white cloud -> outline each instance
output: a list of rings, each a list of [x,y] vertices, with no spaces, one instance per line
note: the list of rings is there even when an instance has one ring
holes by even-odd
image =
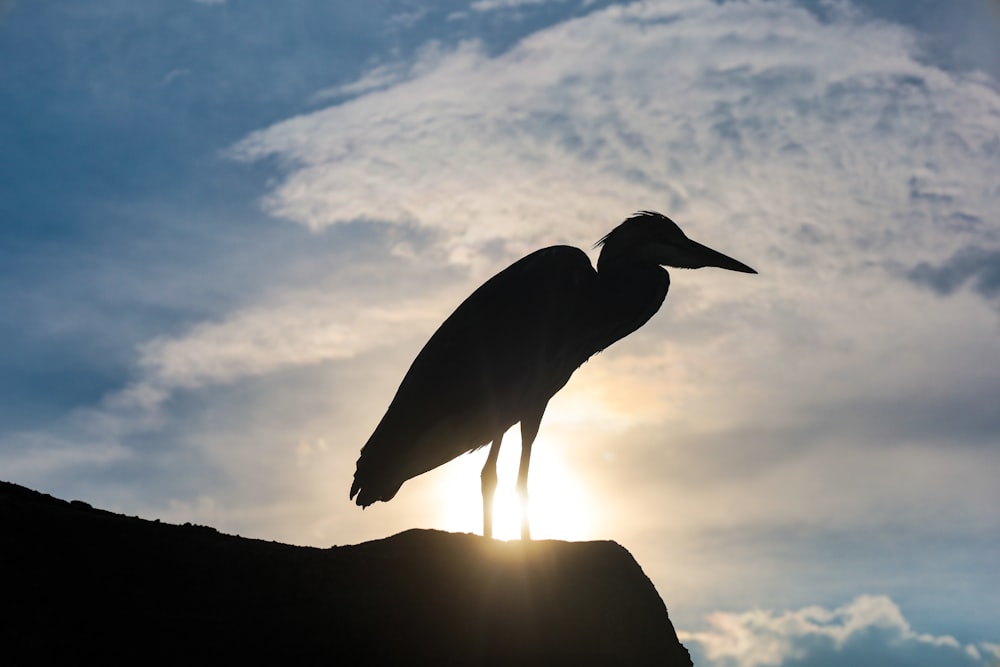
[[[744,240],[757,256],[779,253],[787,269],[852,270],[869,263],[950,249],[986,227],[998,187],[986,176],[1000,161],[995,119],[1000,110],[1000,96],[983,80],[955,76],[915,61],[915,36],[901,27],[844,17],[826,25],[801,8],[774,2],[722,3],[681,0],[609,8],[532,35],[503,55],[490,57],[474,42],[443,55],[438,50],[411,65],[418,73],[399,84],[256,132],[237,145],[232,154],[249,161],[275,154],[288,163],[289,175],[265,200],[272,213],[315,228],[361,218],[414,222],[446,231],[444,242],[460,248],[500,237],[533,244],[554,239],[595,238],[631,210],[647,206],[675,213],[678,219]]]
[[[547,2],[560,1],[566,0],[476,0],[469,5],[470,9],[480,12],[486,12],[521,7],[527,5],[543,4]]]
[[[23,484],[32,485],[66,471],[74,471],[78,476],[86,471],[100,468],[130,458],[133,453],[118,443],[98,439],[81,441],[77,432],[70,437],[62,437],[50,433],[34,432],[17,434],[5,440],[0,451],[0,465],[5,479],[16,480]]]
[[[782,2],[711,3],[698,0],[676,0],[611,7],[534,34],[495,58],[474,42],[450,50],[431,42],[413,63],[386,63],[358,81],[325,94],[351,99],[253,133],[231,149],[240,160],[278,156],[288,173],[264,200],[268,210],[317,231],[352,220],[375,220],[430,229],[435,246],[417,253],[400,244],[394,251],[407,258],[411,285],[395,293],[384,290],[385,272],[356,272],[340,290],[321,279],[315,289],[284,292],[140,347],[138,378],[91,416],[108,434],[156,424],[157,409],[174,393],[351,357],[395,344],[415,331],[427,333],[480,280],[526,250],[555,240],[587,245],[634,208],[665,209],[699,239],[756,266],[763,274],[750,279],[716,272],[675,273],[676,295],[646,329],[593,362],[567,390],[575,402],[555,402],[547,420],[555,425],[577,413],[624,430],[630,423],[683,420],[692,442],[755,425],[761,432],[790,433],[821,429],[834,447],[846,438],[863,442],[877,435],[877,399],[902,396],[967,404],[967,379],[979,373],[982,388],[998,384],[980,360],[997,352],[992,314],[965,300],[935,301],[904,277],[917,260],[942,258],[973,243],[997,241],[991,205],[1000,192],[991,176],[1000,165],[1000,95],[978,78],[956,76],[916,61],[913,33],[888,23],[865,23],[848,11],[826,24],[801,8]],[[421,286],[420,279],[442,261],[464,267],[449,288]]]
[[[180,337],[155,339],[142,346],[140,363],[158,384],[172,388],[196,388],[208,384],[225,383],[290,367],[353,357],[370,349],[392,344],[409,335],[412,327],[429,326],[434,313],[438,312],[437,301],[423,298],[365,304],[346,292],[315,291],[284,294],[279,302],[257,305],[229,314],[223,321],[200,324]]]
[[[138,347],[137,378],[122,389],[106,396],[97,407],[75,411],[72,417],[76,427],[96,438],[116,443],[129,435],[162,429],[168,419],[162,406],[178,392],[229,384],[278,372],[354,358],[376,350],[412,343],[422,330],[427,336],[448,313],[457,296],[454,287],[446,287],[432,294],[412,294],[412,288],[399,288],[399,281],[389,280],[368,290],[357,290],[358,273],[370,274],[373,267],[362,267],[358,270],[345,270],[320,287],[279,290],[249,306],[230,312],[218,320],[199,323],[178,335],[157,337]]]
[[[849,442],[909,444],[941,441],[941,428],[905,430],[917,414],[938,415],[937,425],[951,424],[944,406],[978,406],[969,377],[987,389],[1000,383],[978,360],[1000,353],[993,331],[994,316],[966,300],[929,303],[928,293],[898,283],[918,261],[946,257],[968,245],[1000,243],[991,211],[1000,192],[990,174],[1000,169],[1000,94],[981,78],[956,76],[917,61],[915,34],[897,25],[865,22],[845,5],[835,20],[825,24],[803,9],[781,2],[714,3],[684,0],[612,7],[533,35],[496,58],[472,42],[448,52],[430,48],[391,86],[254,133],[234,147],[233,154],[249,161],[276,154],[289,172],[264,201],[269,211],[315,229],[361,218],[431,227],[451,262],[466,263],[497,237],[505,240],[506,261],[533,247],[558,240],[585,245],[636,207],[662,208],[697,238],[754,265],[763,274],[747,281],[716,273],[678,274],[665,310],[641,332],[594,362],[565,391],[577,402],[555,401],[547,416],[547,427],[576,415],[589,416],[594,427],[656,419],[682,419],[695,442],[754,423],[761,433],[790,434],[821,430],[836,451]],[[964,409],[973,418],[980,439],[990,437],[996,426]],[[668,349],[649,340],[677,342]],[[899,433],[881,433],[890,423]]]
[[[711,628],[703,632],[679,632],[682,642],[694,642],[707,659],[706,664],[731,667],[777,667],[783,665],[825,665],[848,664],[864,667],[887,664],[928,665],[994,665],[1000,656],[993,644],[985,643],[963,645],[952,636],[936,636],[914,631],[896,604],[889,597],[865,595],[835,609],[813,606],[785,612],[758,609],[742,613],[716,612],[707,619]]]
[[[164,86],[170,85],[172,83],[177,80],[191,75],[191,70],[187,68],[175,68],[168,72],[163,78],[161,82]]]

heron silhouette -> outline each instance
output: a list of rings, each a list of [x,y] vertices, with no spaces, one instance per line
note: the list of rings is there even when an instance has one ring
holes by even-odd
[[[637,211],[594,245],[601,246],[596,272],[584,251],[570,246],[552,246],[529,254],[485,282],[449,316],[417,355],[381,421],[361,451],[349,496],[361,507],[392,499],[405,481],[492,442],[481,476],[484,537],[492,537],[493,500],[497,482],[496,465],[503,435],[513,424],[520,423],[522,445],[517,483],[521,504],[521,539],[530,539],[528,512],[528,471],[532,446],[549,400],[567,383],[574,371],[593,355],[640,328],[658,311],[669,289],[670,277],[662,265],[680,268],[717,267],[747,273],[757,273],[753,268],[692,240],[668,217],[652,211]]]

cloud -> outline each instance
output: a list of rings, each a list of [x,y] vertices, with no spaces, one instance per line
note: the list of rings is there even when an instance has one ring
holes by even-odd
[[[916,284],[927,287],[942,296],[949,296],[968,283],[972,284],[973,291],[988,301],[1000,302],[1000,249],[975,246],[967,246],[957,251],[949,258],[937,265],[922,261],[907,272],[907,277]]]
[[[528,5],[542,4],[548,2],[563,2],[566,0],[476,0],[469,5],[469,8],[478,12],[488,12],[498,10],[516,8]]]
[[[715,3],[680,0],[606,8],[531,35],[495,58],[477,41],[425,51],[395,85],[371,89],[386,76],[385,65],[341,91],[358,91],[358,96],[251,134],[232,149],[232,156],[251,162],[274,155],[288,168],[286,177],[264,200],[269,212],[315,229],[361,218],[438,228],[457,262],[492,239],[503,238],[522,248],[553,240],[596,238],[634,208],[662,208],[678,218],[741,239],[758,258],[769,253],[789,266],[847,270],[939,248],[953,249],[979,232],[968,221],[988,219],[997,186],[986,176],[1000,164],[994,118],[1000,111],[1000,98],[987,81],[948,73],[917,61],[915,35],[902,27],[882,22],[864,22],[848,11],[824,23],[805,10],[782,2]]]
[[[379,264],[342,267],[314,286],[278,288],[249,305],[232,311],[214,321],[204,321],[193,325],[176,335],[160,335],[138,346],[135,379],[119,390],[106,395],[97,407],[77,410],[72,418],[77,427],[97,438],[114,442],[133,435],[163,428],[167,419],[163,408],[175,394],[244,381],[263,376],[361,357],[376,349],[411,348],[447,315],[459,297],[453,285],[418,294],[414,291],[443,280],[431,272],[421,272],[422,282],[408,281],[407,260],[396,257],[395,278],[386,278],[364,290],[357,289],[358,280],[369,280],[380,272]],[[393,248],[398,253],[411,252],[405,241]]]
[[[936,636],[914,631],[896,604],[889,597],[865,595],[831,611],[818,605],[781,613],[762,609],[740,613],[716,612],[707,619],[711,629],[703,632],[680,632],[682,641],[695,643],[695,663],[724,667],[789,667],[800,664],[818,667],[849,664],[861,667],[878,667],[889,664],[921,665],[988,666],[995,665],[1000,656],[997,646],[988,643],[962,644],[952,636]]]
[[[73,471],[78,475],[130,458],[133,453],[118,443],[98,439],[94,441],[81,441],[78,433],[71,437],[60,437],[51,433],[36,433],[19,434],[6,438],[0,451],[4,479],[20,480],[24,483],[31,483],[31,480],[51,478],[54,471]]]
[[[787,2],[672,0],[606,8],[534,33],[499,55],[475,40],[449,46],[430,41],[412,62],[382,62],[355,82],[319,93],[331,105],[254,132],[231,148],[228,155],[248,163],[274,157],[281,174],[262,201],[267,210],[319,234],[346,223],[422,233],[424,246],[386,241],[382,255],[364,257],[368,268],[339,276],[339,286],[317,274],[314,287],[280,290],[207,321],[151,339],[137,349],[136,378],[90,415],[106,434],[159,424],[158,411],[173,395],[360,356],[425,335],[481,280],[533,247],[561,240],[587,246],[635,208],[663,208],[699,239],[756,266],[763,275],[739,282],[721,272],[678,273],[667,307],[644,330],[590,364],[597,371],[579,378],[582,399],[564,409],[621,426],[668,415],[700,426],[683,431],[699,441],[705,428],[737,432],[754,420],[760,432],[790,437],[813,429],[841,438],[868,440],[892,410],[890,442],[906,441],[917,386],[921,414],[970,413],[980,440],[997,426],[970,396],[967,380],[994,348],[995,338],[963,304],[937,304],[939,317],[927,318],[925,297],[908,282],[892,286],[887,267],[911,265],[915,253],[932,258],[982,240],[994,198],[1000,94],[978,77],[952,74],[916,60],[915,34],[889,22],[868,22],[846,10],[823,20]],[[953,347],[949,368],[940,370],[935,351]],[[997,386],[988,372],[972,389]],[[555,403],[548,421],[567,420]]]
[[[336,359],[350,358],[377,347],[391,345],[410,335],[408,327],[428,326],[437,309],[437,299],[401,299],[373,304],[359,303],[357,297],[330,291],[289,293],[278,303],[256,305],[230,314],[222,321],[197,325],[181,337],[159,337],[141,346],[139,363],[159,385],[171,388],[196,388],[207,384],[228,383],[244,377],[259,375],[294,366],[316,364]]]

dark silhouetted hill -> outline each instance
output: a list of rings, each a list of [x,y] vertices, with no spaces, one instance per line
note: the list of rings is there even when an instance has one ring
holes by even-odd
[[[0,650],[4,664],[84,664],[237,663],[322,664],[548,665],[553,664],[690,665],[687,651],[678,641],[662,599],[629,553],[615,542],[495,542],[474,535],[412,530],[378,541],[326,549],[299,547],[221,534],[209,527],[172,525],[113,514],[77,501],[68,502],[0,481],[0,577],[2,581]]]

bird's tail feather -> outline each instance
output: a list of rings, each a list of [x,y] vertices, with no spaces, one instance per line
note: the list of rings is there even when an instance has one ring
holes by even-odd
[[[360,469],[356,474],[351,488],[350,497],[359,506],[363,508],[373,504],[378,501],[389,501],[395,496],[403,482],[375,485],[368,483],[363,484],[359,479]]]
[[[437,422],[428,428],[410,430],[387,415],[362,449],[357,465],[350,496],[362,508],[379,501],[390,501],[406,481],[435,468],[490,441],[483,438],[463,420],[450,419]]]

